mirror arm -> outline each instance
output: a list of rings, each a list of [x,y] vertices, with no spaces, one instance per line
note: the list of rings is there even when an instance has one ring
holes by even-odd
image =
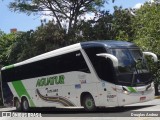
[[[157,55],[151,52],[143,52],[143,56],[148,55],[148,56],[152,56],[154,61],[154,62],[158,62],[158,58]]]
[[[117,67],[118,67],[118,60],[114,55],[105,53],[101,53],[99,54],[95,54],[98,56],[108,58],[112,60],[114,66]]]

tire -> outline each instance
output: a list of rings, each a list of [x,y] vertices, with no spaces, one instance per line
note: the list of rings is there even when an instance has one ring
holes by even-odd
[[[83,105],[85,110],[88,111],[95,111],[96,109],[95,103],[93,97],[90,95],[88,94],[84,96],[83,99]]]
[[[21,111],[22,109],[22,107],[20,101],[17,99],[16,98],[14,103],[16,104],[14,106],[16,107],[16,111]]]
[[[22,109],[24,112],[28,112],[30,109],[28,101],[25,97],[23,100],[22,98],[22,104],[21,102],[22,108]]]

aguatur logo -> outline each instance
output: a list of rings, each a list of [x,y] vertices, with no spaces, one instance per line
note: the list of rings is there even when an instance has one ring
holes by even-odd
[[[40,87],[44,86],[53,85],[64,84],[64,79],[65,79],[64,75],[61,75],[59,76],[45,77],[44,79],[44,77],[37,80],[36,87]]]

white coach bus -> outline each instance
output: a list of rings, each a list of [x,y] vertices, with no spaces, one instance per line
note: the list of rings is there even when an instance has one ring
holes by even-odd
[[[88,111],[92,111],[96,109],[96,107],[111,107],[122,106],[140,102],[148,101],[154,99],[154,86],[153,82],[152,77],[148,69],[145,58],[146,55],[152,56],[155,62],[157,61],[157,57],[154,53],[148,52],[141,52],[139,48],[135,45],[133,43],[120,41],[94,41],[88,42],[79,43],[69,46],[52,51],[9,66],[3,67],[1,71],[2,75],[2,82],[4,85],[3,94],[4,104],[12,98],[13,104],[17,110],[29,111],[28,110],[33,107],[84,107]]]

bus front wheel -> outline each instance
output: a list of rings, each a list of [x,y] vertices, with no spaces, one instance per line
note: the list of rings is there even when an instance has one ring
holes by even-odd
[[[83,105],[85,110],[88,111],[95,111],[96,109],[95,103],[93,97],[89,94],[88,94],[84,96],[83,99]]]
[[[29,111],[30,109],[28,101],[26,98],[23,98],[22,101],[22,110],[25,112]]]

